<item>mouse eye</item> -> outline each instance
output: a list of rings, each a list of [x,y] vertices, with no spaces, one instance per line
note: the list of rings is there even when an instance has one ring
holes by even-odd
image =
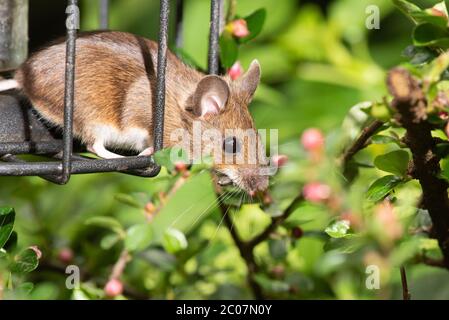
[[[240,152],[240,145],[236,137],[228,137],[224,140],[223,145],[223,149],[226,153],[233,154]]]

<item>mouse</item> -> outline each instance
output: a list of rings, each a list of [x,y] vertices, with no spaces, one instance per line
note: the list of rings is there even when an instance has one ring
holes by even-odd
[[[152,134],[153,130],[152,115],[155,103],[157,55],[158,47],[156,42],[130,33],[114,31],[80,32],[76,41],[75,87],[73,126],[74,137],[82,142],[88,150],[101,158],[109,159],[123,157],[113,151],[118,149],[134,151],[140,156],[151,156],[154,152]],[[246,72],[234,81],[227,75],[207,75],[185,64],[169,49],[167,53],[164,135],[164,148],[174,147],[173,134],[181,129],[192,135],[196,123],[206,130],[214,130],[222,133],[222,139],[213,141],[202,139],[201,143],[204,150],[218,150],[217,156],[228,159],[245,153],[252,147],[250,143],[257,144],[257,150],[265,150],[248,108],[260,82],[261,70],[258,60],[254,60]],[[66,48],[65,39],[61,38],[32,54],[15,72],[13,78],[0,82],[0,91],[16,89],[29,100],[32,106],[45,121],[59,128],[63,127]],[[267,166],[267,159],[257,151],[256,161],[245,162],[246,155],[241,162],[214,161],[213,170],[224,178],[224,182],[233,184],[251,195],[268,188],[268,177],[259,170]],[[256,138],[255,142],[245,138],[244,132],[254,132]],[[229,137],[230,128],[234,133]]]

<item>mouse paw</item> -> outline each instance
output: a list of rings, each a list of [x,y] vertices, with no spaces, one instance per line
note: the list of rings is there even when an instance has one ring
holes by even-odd
[[[139,154],[138,156],[149,156],[153,155],[154,151],[153,147],[149,147],[145,149],[140,153]]]
[[[123,156],[121,155],[116,154],[107,150],[104,146],[103,143],[97,142],[92,145],[92,146],[87,148],[89,151],[104,159],[108,159],[123,158]]]

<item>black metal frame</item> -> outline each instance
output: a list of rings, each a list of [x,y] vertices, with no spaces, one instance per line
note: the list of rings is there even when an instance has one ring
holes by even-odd
[[[116,159],[95,159],[79,156],[73,154],[73,118],[75,83],[74,79],[75,71],[76,44],[77,32],[76,28],[67,28],[66,49],[66,56],[63,139],[59,140],[32,142],[14,142],[0,143],[0,176],[39,176],[54,183],[65,184],[69,181],[72,174],[79,174],[103,172],[119,172],[146,177],[154,177],[159,173],[160,167],[156,165],[151,157],[128,157]],[[160,0],[160,25],[158,46],[156,102],[154,118],[154,146],[155,152],[163,148],[163,136],[165,101],[165,76],[167,60],[170,0]],[[208,66],[210,74],[219,74],[219,38],[221,13],[224,0],[211,0],[211,17]],[[58,161],[44,162],[27,162],[16,157],[16,155],[29,153],[40,155],[52,155]],[[180,45],[182,41],[182,28],[183,0],[177,0],[176,29],[176,44]],[[109,23],[108,18],[109,0],[100,0],[100,25],[101,29],[107,29]],[[68,0],[68,5],[77,5],[79,0]]]

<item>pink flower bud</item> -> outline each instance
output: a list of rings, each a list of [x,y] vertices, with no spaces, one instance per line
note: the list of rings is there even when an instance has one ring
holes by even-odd
[[[304,231],[299,227],[294,227],[291,231],[291,233],[293,237],[293,238],[298,239],[299,239],[304,235]]]
[[[445,12],[442,11],[434,7],[429,11],[431,11],[431,15],[435,16],[446,17],[447,17],[445,13]]]
[[[449,118],[449,117],[448,113],[444,111],[440,111],[439,113],[438,111],[438,115],[441,120],[448,120]]]
[[[175,169],[178,173],[182,173],[186,171],[187,171],[187,164],[183,162],[179,161],[181,162],[176,162],[175,165]]]
[[[74,255],[73,251],[69,248],[62,248],[58,253],[58,258],[61,262],[65,264],[68,264],[73,261]]]
[[[301,142],[304,148],[305,148],[308,152],[321,150],[324,146],[324,141],[325,143],[324,137],[322,133],[319,129],[313,128],[311,128],[304,131],[301,138]]]
[[[321,183],[317,182],[313,182],[305,185],[303,189],[303,194],[305,199],[311,202],[318,203],[320,203],[329,199],[331,195],[331,189],[328,185]]]
[[[237,79],[242,75],[244,71],[242,66],[240,62],[238,61],[233,64],[233,65],[228,71],[228,75],[230,76],[232,80],[236,80]]]
[[[277,167],[281,167],[285,165],[288,161],[288,156],[284,155],[276,155],[272,157],[272,163]]]
[[[108,281],[104,288],[105,295],[112,298],[122,294],[123,290],[123,285],[121,281],[117,279],[112,279]]]
[[[394,211],[393,205],[388,201],[384,201],[376,208],[375,213],[375,217],[382,229],[389,238],[393,240],[399,239],[403,233],[402,226],[399,220]]]
[[[250,33],[249,29],[248,31],[247,22],[243,19],[238,19],[231,22],[230,25],[232,31],[231,31],[234,37],[241,38],[247,37]]]
[[[31,246],[28,248],[32,250],[36,253],[37,259],[41,259],[42,255],[42,253],[40,249],[36,246]]]

